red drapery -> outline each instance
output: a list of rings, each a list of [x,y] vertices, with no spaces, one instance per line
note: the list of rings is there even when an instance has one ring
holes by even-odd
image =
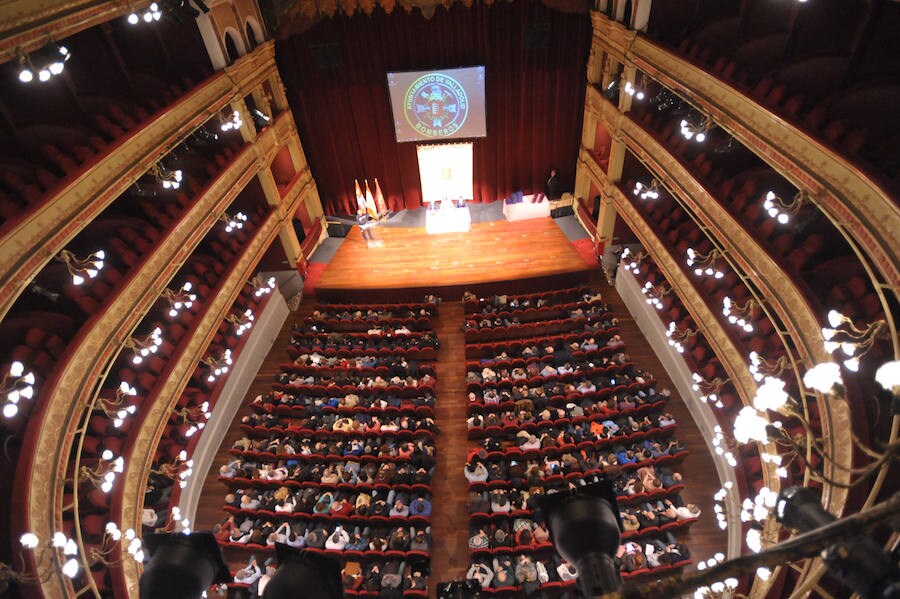
[[[470,8],[455,2],[449,11],[439,6],[431,20],[425,19],[417,9],[408,14],[398,6],[389,16],[379,7],[371,17],[358,13],[349,18],[340,14],[276,45],[276,57],[303,144],[327,214],[355,213],[354,179],[378,177],[390,209],[417,208],[422,204],[415,143],[396,144],[386,80],[387,71],[457,67],[481,64],[486,65],[487,137],[474,140],[474,200],[491,202],[518,190],[542,192],[551,167],[558,169],[564,189],[572,186],[581,133],[586,64],[591,36],[590,20],[586,14],[563,14],[536,2],[519,1],[511,3],[476,4]]]

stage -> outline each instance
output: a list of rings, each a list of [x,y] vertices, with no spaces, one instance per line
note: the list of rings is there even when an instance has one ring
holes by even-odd
[[[366,244],[358,227],[354,227],[315,284],[315,296],[320,301],[365,301],[369,302],[421,300],[426,293],[434,293],[446,299],[459,299],[466,288],[480,295],[498,292],[522,292],[574,285],[584,281],[591,270],[560,228],[549,217],[515,222],[499,221],[473,224],[470,232],[427,235],[424,228],[373,227],[375,242]]]

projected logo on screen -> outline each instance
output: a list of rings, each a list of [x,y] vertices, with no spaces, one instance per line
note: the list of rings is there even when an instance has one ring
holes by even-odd
[[[415,80],[406,91],[404,102],[406,119],[410,126],[421,134],[430,137],[444,137],[452,135],[465,123],[469,108],[467,95],[461,84],[452,77],[442,74],[427,74]]]

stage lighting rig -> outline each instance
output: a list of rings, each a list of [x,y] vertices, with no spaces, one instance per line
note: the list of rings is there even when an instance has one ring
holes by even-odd
[[[867,535],[859,535],[851,540],[836,543],[824,551],[823,560],[832,575],[860,597],[873,598],[897,597],[900,593],[900,571],[896,557],[888,554]],[[835,522],[837,518],[823,508],[816,492],[807,487],[789,487],[780,492],[775,507],[776,519],[785,526],[804,532],[813,531]]]
[[[538,511],[548,524],[552,540],[558,553],[567,561],[575,565],[579,574],[578,582],[582,592],[588,597],[621,590],[623,584],[615,558],[620,542],[620,531],[622,527],[615,492],[609,479],[598,479],[597,481],[574,490],[551,493],[538,497]]]
[[[139,599],[198,599],[210,585],[231,582],[232,576],[222,557],[221,551],[212,532],[187,534],[175,533],[156,533],[144,535],[143,542],[145,552],[151,557],[145,567],[139,583]]]
[[[276,556],[279,566],[276,572],[266,585],[261,599],[293,599],[299,597],[306,599],[340,599],[344,596],[339,563],[332,557],[307,551],[300,551],[285,544],[276,543]]]

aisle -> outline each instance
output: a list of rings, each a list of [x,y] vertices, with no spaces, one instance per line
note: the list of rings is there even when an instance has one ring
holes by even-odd
[[[441,303],[438,318],[432,322],[441,345],[436,364],[436,387],[435,418],[441,432],[436,439],[438,463],[432,484],[433,503],[432,522],[432,537],[434,541],[431,560],[432,572],[429,582],[430,593],[433,597],[436,584],[465,576],[469,561],[468,544],[467,482],[463,475],[467,446],[464,337],[461,328],[463,321],[463,311],[461,301]]]

